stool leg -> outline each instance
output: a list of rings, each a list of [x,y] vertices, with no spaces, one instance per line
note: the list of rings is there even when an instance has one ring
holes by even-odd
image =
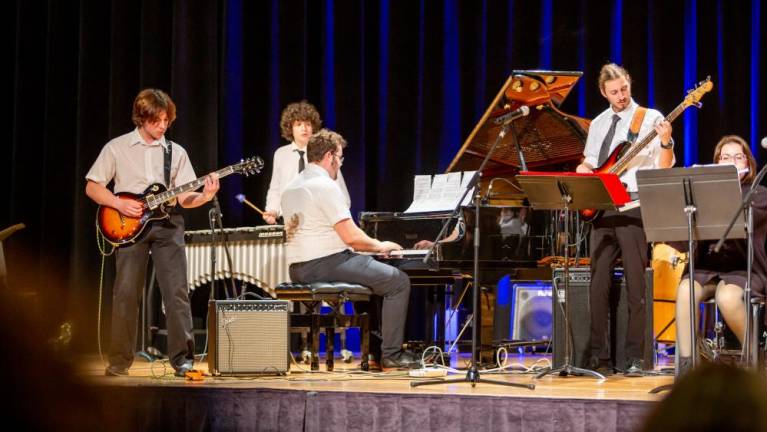
[[[369,371],[369,340],[370,330],[369,315],[363,314],[358,316],[359,326],[360,326],[361,352],[361,370],[365,371]]]
[[[326,337],[326,363],[327,371],[334,371],[334,345],[335,327],[332,326],[325,329]]]
[[[315,371],[319,370],[319,356],[320,334],[320,324],[319,326],[320,314],[312,314],[312,323],[310,331],[311,349],[312,353],[311,364],[311,370]]]

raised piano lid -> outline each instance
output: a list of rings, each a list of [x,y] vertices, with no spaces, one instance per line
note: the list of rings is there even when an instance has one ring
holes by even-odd
[[[582,157],[589,125],[589,120],[561,112],[559,107],[582,75],[580,72],[531,70],[514,71],[506,81],[449,166],[447,172],[477,170],[499,133],[501,126],[498,118],[525,105],[530,108],[530,114],[514,121],[509,132],[501,141],[485,167],[482,182],[483,194],[487,191],[491,178],[502,177],[512,181],[521,168],[515,145],[518,141],[529,169],[557,171],[562,170],[573,170]],[[496,204],[514,205],[525,197],[519,190],[503,181],[495,181],[490,199]]]

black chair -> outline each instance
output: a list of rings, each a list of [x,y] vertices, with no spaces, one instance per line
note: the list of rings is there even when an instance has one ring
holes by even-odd
[[[300,302],[306,306],[306,313],[291,313],[290,318],[290,332],[303,332],[307,327],[311,349],[311,371],[319,370],[319,355],[320,333],[325,328],[326,338],[326,364],[328,372],[334,369],[334,336],[337,329],[346,329],[352,327],[359,327],[361,336],[361,369],[365,371],[369,370],[369,344],[370,326],[369,317],[366,313],[349,315],[344,314],[344,303],[348,301],[369,301],[372,291],[367,287],[357,284],[342,282],[317,282],[308,284],[300,283],[282,283],[276,287],[275,292],[278,299]],[[325,315],[320,314],[320,308],[323,302],[330,305],[332,312]]]

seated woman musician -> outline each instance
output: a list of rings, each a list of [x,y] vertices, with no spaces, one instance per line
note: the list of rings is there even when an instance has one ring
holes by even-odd
[[[733,239],[725,242],[719,252],[714,251],[715,241],[701,241],[696,247],[694,280],[695,278],[695,304],[713,297],[726,323],[742,344],[745,337],[745,319],[744,288],[746,284],[747,254],[747,239]],[[767,253],[765,249],[765,241],[767,237],[767,188],[760,185],[752,197],[754,221],[754,257],[752,265],[752,297],[764,297],[767,284]],[[723,137],[715,147],[713,160],[716,164],[734,164],[738,168],[743,195],[750,188],[756,174],[756,162],[746,140],[733,134]],[[688,371],[692,365],[691,354],[689,291],[689,276],[687,273],[678,286],[676,306],[677,352],[679,356],[679,376]]]

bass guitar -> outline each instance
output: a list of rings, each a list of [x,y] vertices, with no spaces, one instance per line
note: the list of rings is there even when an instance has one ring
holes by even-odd
[[[604,163],[599,167],[593,170],[594,173],[612,173],[619,176],[627,169],[630,162],[657,137],[657,133],[654,129],[639,141],[633,143],[629,141],[625,141],[619,144],[610,154]],[[664,120],[670,123],[674,121],[687,107],[692,106],[701,107],[700,99],[714,87],[709,77],[704,81],[700,82],[694,89],[688,90],[688,94],[685,98]],[[589,209],[583,209],[579,211],[581,220],[588,222],[595,222],[601,215],[603,210]]]
[[[103,238],[116,247],[135,242],[141,235],[150,222],[169,218],[169,214],[166,208],[167,203],[183,193],[193,191],[204,185],[207,175],[185,184],[168,190],[160,183],[151,185],[140,195],[124,192],[116,194],[119,199],[132,200],[142,204],[142,213],[140,217],[134,218],[122,214],[114,208],[102,205],[97,209],[96,227]],[[260,173],[264,165],[264,161],[259,157],[255,156],[216,171],[220,178],[236,173],[242,174],[246,176],[253,174]]]

